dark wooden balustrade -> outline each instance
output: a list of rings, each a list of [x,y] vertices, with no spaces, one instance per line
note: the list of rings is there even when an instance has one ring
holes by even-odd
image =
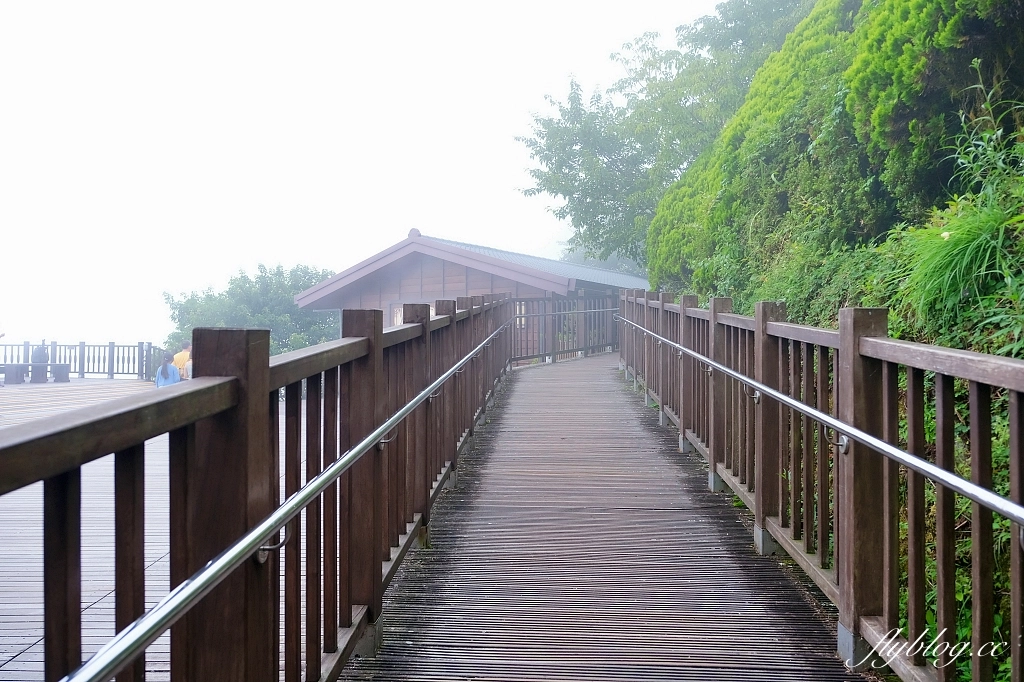
[[[83,342],[76,344],[60,344],[53,342],[46,345],[49,363],[69,364],[71,373],[81,378],[92,377],[130,377],[146,380],[154,379],[152,372],[159,363],[161,351],[150,343],[120,344],[113,342],[106,344],[87,344]],[[27,364],[31,362],[32,350],[36,347],[28,341],[21,344],[0,344],[0,365],[11,364]]]
[[[576,298],[515,299],[515,322],[512,343],[512,359],[517,362],[538,359],[555,362],[577,356],[613,349],[618,345],[617,326],[614,321],[614,314],[618,307],[618,300],[612,296],[588,296]]]
[[[732,491],[754,514],[756,546],[765,554],[783,548],[839,609],[839,653],[858,662],[903,623],[904,628],[889,650],[922,637],[927,645],[938,636],[936,665],[927,660],[921,647],[887,658],[893,671],[904,680],[957,680],[949,646],[969,646],[972,680],[991,680],[994,664],[1006,658],[990,655],[992,643],[1000,643],[1015,680],[1024,677],[1024,560],[1020,529],[974,501],[968,518],[958,517],[955,492],[854,441],[845,455],[837,452],[831,430],[766,396],[755,403],[753,390],[625,324],[621,327],[620,364],[628,376],[679,430],[681,450],[696,449],[709,465],[709,486]],[[1024,499],[1024,361],[889,339],[885,309],[843,309],[837,331],[787,323],[784,304],[758,303],[753,317],[732,314],[730,299],[711,299],[709,309],[699,309],[693,296],[674,302],[668,296],[633,289],[619,299],[620,316],[761,383],[989,489],[993,488],[993,440],[998,436],[1008,451],[1009,489],[1000,491],[1019,505]],[[966,536],[971,541],[970,574],[971,641],[958,640],[956,544]],[[1010,599],[1011,622],[994,625],[999,599]],[[993,420],[1007,424],[1007,434],[993,434]],[[995,591],[996,584],[1008,586],[1008,595]]]
[[[286,498],[331,464],[509,320],[515,311],[511,297],[490,295],[436,303],[436,316],[427,305],[405,305],[403,325],[384,330],[381,310],[343,310],[346,338],[270,358],[267,330],[197,329],[193,338],[194,380],[0,430],[0,495],[39,481],[44,483],[44,573],[45,679],[57,681],[81,665],[81,466],[114,453],[116,529],[116,628],[121,630],[144,612],[144,461],[147,439],[169,433],[170,565],[172,590],[280,506],[282,472]],[[280,669],[288,681],[335,677],[361,636],[380,616],[382,594],[410,545],[427,532],[430,506],[508,367],[514,345],[511,324],[377,446],[366,453],[287,525],[283,549],[244,563],[171,627],[171,680],[225,679],[276,680]],[[117,680],[143,680],[146,668],[141,658],[119,672]],[[283,661],[277,643],[284,632]],[[284,443],[277,434],[283,418]]]

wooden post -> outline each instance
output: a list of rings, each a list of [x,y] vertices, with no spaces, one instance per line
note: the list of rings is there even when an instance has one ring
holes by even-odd
[[[338,633],[338,571],[340,554],[338,550],[338,494],[340,486],[336,480],[323,494],[323,598],[324,652],[331,653],[337,651]],[[338,426],[339,386],[339,368],[333,367],[324,372],[323,409],[323,469],[329,468],[337,459],[339,438]],[[273,392],[272,397],[271,427],[273,452],[278,452],[277,435],[279,428],[277,392]],[[275,474],[275,479],[280,480],[279,469]]]
[[[633,352],[633,335],[632,328],[623,323],[622,328],[622,336],[618,342],[618,347],[622,349],[623,361],[624,379],[630,381],[630,364],[632,360]],[[621,307],[623,317],[632,322],[633,316],[633,305],[630,301],[630,297],[634,294],[632,289],[628,289],[624,291],[623,301]]]
[[[58,681],[82,663],[81,620],[81,469],[77,468],[43,481],[44,536],[43,540],[44,572],[44,679],[48,682]]]
[[[648,361],[650,342],[646,334],[638,332],[637,341],[638,348],[637,373],[640,378],[640,381],[645,391],[649,385],[648,370]],[[647,306],[648,294],[650,293],[645,290],[638,290],[637,305],[637,322],[642,329],[649,330],[649,309]],[[645,404],[647,399],[645,395]]]
[[[115,355],[116,353],[115,342],[111,341],[108,346],[108,378],[113,379],[115,372]]]
[[[382,487],[384,482],[383,459],[378,448],[372,447],[350,469],[351,502],[349,524],[350,543],[349,570],[352,605],[367,605],[369,622],[375,623],[381,611],[382,593],[381,566],[378,543],[381,536],[386,512],[384,506],[386,499]],[[346,336],[368,338],[370,347],[369,354],[352,362],[352,385],[354,394],[350,403],[349,421],[352,444],[356,444],[384,421],[386,391],[383,387],[383,312],[379,310],[342,310],[342,324]]]
[[[850,668],[863,669],[870,665],[871,646],[859,635],[859,623],[861,616],[882,615],[883,576],[882,563],[885,520],[881,512],[885,487],[883,480],[883,456],[869,448],[851,441],[846,455],[836,454],[836,466],[838,495],[836,512],[837,522],[836,548],[839,601],[838,653]],[[887,335],[887,308],[843,308],[839,315],[840,348],[837,398],[839,419],[872,435],[882,436],[882,362],[862,356],[859,351],[860,339],[864,337],[883,337]]]
[[[754,410],[755,428],[755,481],[754,536],[755,546],[761,555],[776,554],[778,548],[766,526],[765,518],[778,514],[778,480],[780,473],[779,431],[781,420],[781,406],[777,401],[762,395]],[[767,335],[767,322],[782,321],[786,318],[785,304],[780,302],[758,302],[755,306],[754,345],[754,380],[772,388],[779,389],[779,338]]]
[[[727,422],[726,377],[720,372],[713,371],[710,383],[710,426],[708,439],[709,465],[708,488],[716,493],[726,490],[726,485],[717,472],[717,463],[724,462],[729,426]],[[711,298],[709,302],[709,351],[710,359],[721,364],[726,364],[727,343],[725,326],[718,323],[718,314],[732,312],[732,298]]]
[[[687,438],[687,431],[696,431],[694,403],[696,399],[695,375],[696,369],[696,362],[689,356],[684,354],[679,360],[680,364],[679,407],[679,451],[685,453],[692,452],[694,448]],[[692,320],[686,314],[686,308],[698,307],[698,298],[692,295],[680,296],[679,303],[680,312],[679,317],[680,328],[679,333],[680,345],[689,349],[694,349],[694,336]]]
[[[412,485],[406,489],[411,493],[410,498],[413,512],[421,514],[423,527],[429,525],[429,496],[430,484],[428,460],[427,405],[423,404],[409,416],[410,424],[407,442],[407,480]],[[422,336],[410,341],[406,351],[409,370],[406,376],[406,394],[411,398],[423,390],[428,384],[430,349],[430,307],[426,304],[404,304],[403,309],[403,321],[408,324],[422,324]]]
[[[464,366],[463,370],[458,376],[459,405],[458,403],[460,438],[468,438],[472,435],[471,386],[470,378],[471,374],[468,366]],[[459,360],[465,356],[472,347],[472,300],[468,297],[457,297],[457,309],[467,311],[466,316],[457,326],[457,352]]]
[[[490,381],[491,377],[490,369],[493,353],[493,346],[483,348],[478,358],[480,379],[480,409],[481,417],[486,412],[489,393],[492,385]],[[494,298],[490,294],[481,296],[481,305],[484,311],[480,321],[478,343],[489,337],[492,330],[493,316],[493,308],[490,304]],[[441,372],[448,368],[443,366]]]
[[[144,445],[140,444],[115,453],[114,475],[115,513],[115,631],[122,631],[145,612],[145,549],[144,516],[145,450]],[[132,682],[145,680],[145,655],[143,654],[117,676],[117,682]]]
[[[670,375],[669,368],[671,360],[675,355],[675,351],[672,347],[662,344],[658,347],[658,379],[657,383],[659,399],[659,425],[664,426],[669,422],[666,413],[666,406],[669,391],[677,389],[670,386]],[[666,305],[673,301],[674,295],[661,291],[659,298],[657,333],[665,338],[669,338],[666,330],[668,317],[666,311]]]
[[[277,484],[268,435],[269,354],[269,330],[199,328],[193,331],[193,376],[236,376],[239,400],[235,408],[193,425],[183,459],[172,458],[171,480],[181,482],[172,489],[172,509],[180,509],[184,519],[172,520],[172,547],[180,547],[186,556],[172,559],[172,567],[185,575],[171,575],[172,586],[189,576],[273,511]],[[279,580],[275,562],[260,564],[249,560],[184,616],[187,643],[172,649],[172,667],[184,671],[184,679],[238,679],[271,681],[277,678],[274,653],[278,646],[275,615],[279,607],[274,586]]]
[[[470,376],[470,410],[471,432],[475,432],[477,409],[482,404],[484,366],[482,354],[468,363],[466,374]],[[485,337],[484,329],[483,296],[471,296],[473,316],[470,335],[471,341],[469,350],[473,350]]]
[[[458,377],[454,377],[443,386],[439,407],[442,412],[444,439],[443,459],[450,458],[453,467],[457,467],[458,455],[458,438],[457,391],[457,383]],[[435,305],[435,311],[438,316],[450,315],[451,323],[441,332],[441,341],[444,347],[445,367],[450,368],[459,358],[457,344],[455,318],[457,310],[457,304],[455,300],[436,300]]]
[[[619,367],[626,372],[624,376],[628,379],[628,371],[626,371],[626,347],[625,343],[620,343],[618,348],[619,354]],[[625,318],[626,298],[628,295],[628,290],[622,290],[618,302],[618,313],[620,318]],[[621,323],[624,327],[624,323]]]
[[[79,378],[85,378],[86,366],[86,345],[84,341],[79,343],[78,362],[78,368]],[[146,371],[147,373],[145,378],[149,379],[148,372],[148,361]]]
[[[145,346],[143,342],[139,342],[136,359],[137,363],[137,378],[140,380],[145,380],[146,376],[145,375]]]
[[[578,294],[572,300],[575,323],[574,344],[574,348],[582,350],[583,357],[587,357],[587,336],[586,329],[587,323],[585,309],[586,311],[586,299]]]
[[[555,307],[555,302],[553,298],[549,297],[544,300],[544,316],[543,320],[545,332],[545,351],[551,363],[557,362],[557,340],[555,330],[555,317],[554,313]]]
[[[618,336],[616,332],[617,328],[614,318],[614,312],[601,313],[601,318],[604,322],[605,329],[603,339],[601,343],[602,346],[607,345],[611,351],[617,350],[619,345],[617,341]],[[602,308],[607,309],[615,308],[619,306],[619,299],[617,295],[607,297],[597,304]],[[621,315],[622,311],[620,306],[619,312]]]
[[[639,390],[640,382],[641,366],[643,362],[644,336],[636,327],[632,327],[632,337],[630,343],[632,351],[632,356],[633,386],[634,391]],[[632,322],[642,328],[644,321],[644,311],[640,303],[643,292],[644,291],[636,288],[633,292],[634,296],[631,317]]]

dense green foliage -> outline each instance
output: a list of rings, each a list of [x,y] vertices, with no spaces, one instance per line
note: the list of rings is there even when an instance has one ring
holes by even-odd
[[[858,137],[866,146],[874,169],[894,196],[905,220],[920,221],[934,204],[942,202],[952,169],[941,153],[949,135],[955,131],[958,109],[973,111],[980,102],[970,86],[976,81],[968,66],[975,57],[985,64],[990,77],[1000,82],[1024,84],[1022,67],[1016,54],[1024,44],[1020,1],[996,2],[992,0],[886,0],[866,6],[855,33],[856,54],[846,74],[850,92],[846,104],[853,115]],[[1005,94],[1019,99],[1021,89]]]
[[[192,329],[198,327],[242,327],[271,329],[271,355],[322,343],[339,337],[338,313],[300,309],[294,301],[295,295],[332,276],[332,272],[299,265],[287,271],[280,265],[272,270],[261,264],[255,276],[250,278],[244,271],[230,279],[227,289],[216,293],[211,290],[175,297],[168,293],[163,294],[176,328],[167,339],[167,348],[178,350],[183,341],[191,339]]]
[[[1024,42],[1019,20],[1024,3],[932,0],[861,2],[857,0],[821,0],[756,74],[745,102],[712,145],[686,171],[661,201],[648,233],[649,271],[653,285],[708,295],[731,295],[738,309],[748,311],[755,300],[783,299],[793,320],[831,327],[840,306],[853,303],[887,305],[895,309],[894,332],[905,337],[1015,354],[1022,351],[1015,327],[1021,320],[1014,223],[1007,222],[1018,210],[1008,178],[1020,170],[1013,157],[1020,118],[1011,101],[1021,99],[1015,53]],[[983,187],[976,168],[1000,162],[1011,169],[997,193]],[[955,273],[944,279],[933,276],[937,266]]]
[[[530,170],[536,185],[524,191],[528,195],[546,194],[565,202],[551,210],[558,218],[568,220],[575,231],[569,246],[604,260],[615,254],[642,266],[646,263],[646,233],[659,199],[685,168],[713,141],[742,102],[754,72],[808,10],[812,0],[785,0],[769,3],[753,0],[728,0],[717,7],[718,13],[677,29],[677,49],[660,50],[655,33],[642,36],[612,57],[624,68],[624,77],[604,93],[587,98],[574,80],[564,103],[548,97],[557,114],[535,117],[533,137],[521,138],[540,167]]]

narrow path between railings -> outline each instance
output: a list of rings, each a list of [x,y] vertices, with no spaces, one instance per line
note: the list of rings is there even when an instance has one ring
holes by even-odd
[[[373,680],[728,680],[857,680],[835,656],[835,640],[775,560],[755,554],[750,533],[726,496],[706,491],[707,474],[691,456],[678,453],[673,432],[657,426],[656,416],[622,381],[613,355],[514,372],[487,425],[478,431],[475,448],[461,459],[457,489],[444,493],[431,514],[432,548],[412,551],[386,595],[383,646],[376,658],[351,660],[342,679]]]

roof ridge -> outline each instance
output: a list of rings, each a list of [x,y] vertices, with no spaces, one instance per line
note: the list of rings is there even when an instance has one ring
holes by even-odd
[[[499,248],[463,242],[425,235],[420,232],[417,236],[431,240],[440,242],[459,247],[463,247],[467,246],[490,250],[518,256],[524,256],[530,258],[535,258],[555,263],[570,265],[575,265],[612,274],[623,275],[638,277],[642,279],[643,275],[637,275],[583,263],[577,263],[519,252],[515,252]]]

